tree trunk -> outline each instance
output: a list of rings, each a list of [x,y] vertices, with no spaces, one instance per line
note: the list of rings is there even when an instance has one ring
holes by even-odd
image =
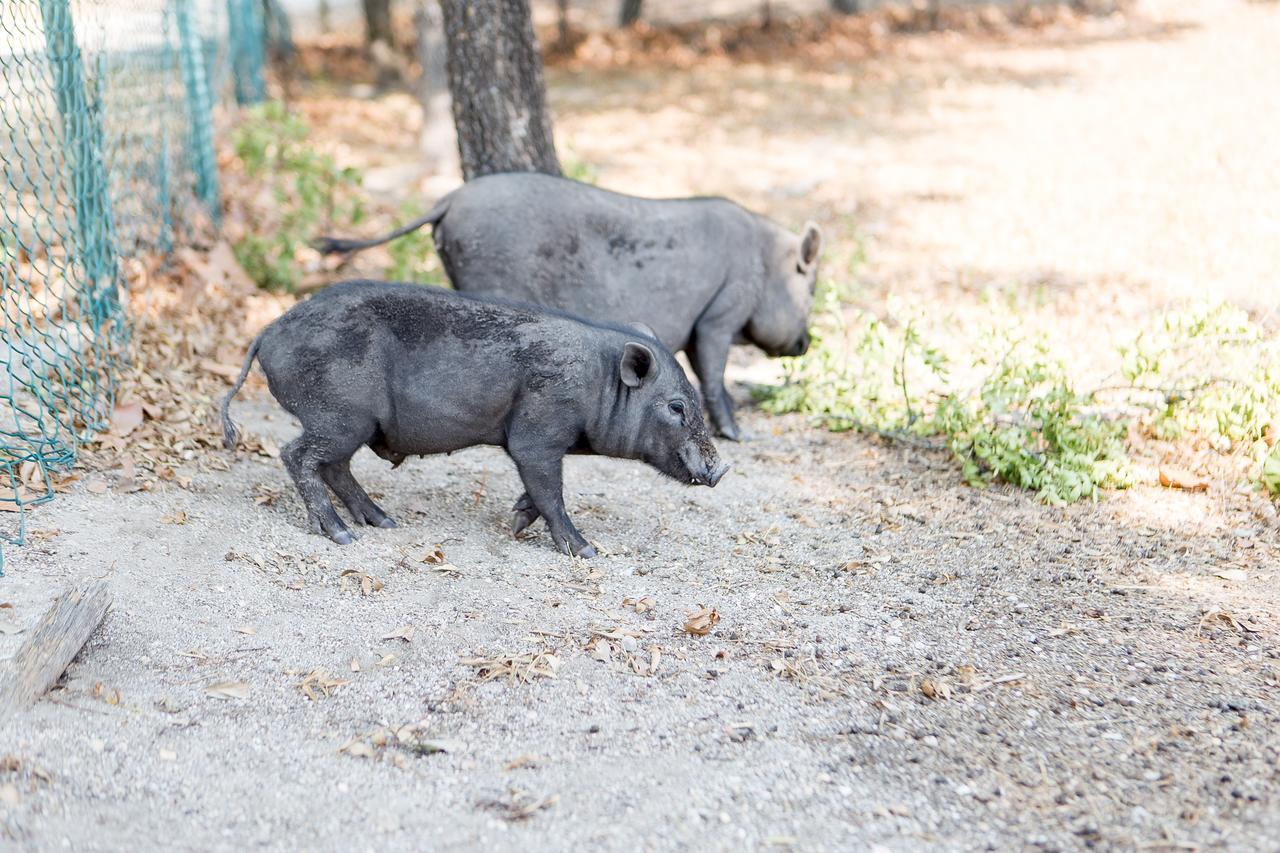
[[[447,68],[464,180],[496,172],[535,171],[560,176],[549,115],[546,110],[542,62],[533,28],[528,0],[440,0],[447,44]]]
[[[856,14],[860,12],[860,4],[859,0],[830,0],[830,7],[834,12],[842,14]]]
[[[619,15],[619,26],[626,27],[631,25],[638,21],[641,15],[643,0],[622,0]]]
[[[391,14],[391,0],[363,0],[366,25],[366,35],[369,58],[376,72],[376,84],[380,90],[402,83],[402,59],[396,54]]]
[[[388,45],[394,44],[393,37],[391,13],[391,0],[362,0],[366,27],[366,43],[370,45],[380,41]]]
[[[423,123],[420,145],[426,165],[433,174],[457,174],[459,166],[457,137],[451,114],[444,31],[440,8],[437,0],[418,0],[415,12],[415,27],[417,35],[417,57],[422,70],[417,89],[418,98],[423,114]]]
[[[569,0],[557,0],[558,16],[558,29],[557,42],[559,47],[563,48],[567,47],[570,38],[569,15]]]

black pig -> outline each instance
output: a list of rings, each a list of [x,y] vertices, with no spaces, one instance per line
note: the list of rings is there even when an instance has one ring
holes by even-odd
[[[349,460],[363,444],[397,466],[406,456],[445,453],[480,444],[502,446],[515,463],[526,491],[513,508],[512,530],[516,535],[542,515],[559,550],[589,558],[597,553],[566,515],[562,492],[562,461],[565,453],[578,452],[641,460],[677,481],[714,486],[726,471],[709,436],[693,389],[672,354],[647,331],[584,322],[568,316],[518,304],[461,295],[433,287],[354,280],[334,286],[295,306],[265,329],[251,345],[239,378],[220,408],[225,442],[233,448],[237,435],[228,408],[257,357],[276,400],[302,422],[302,433],[284,447],[280,455],[306,506],[312,529],[343,545],[354,538],[333,507],[325,485],[342,500],[356,523],[389,528],[395,524],[370,498],[350,473]]]

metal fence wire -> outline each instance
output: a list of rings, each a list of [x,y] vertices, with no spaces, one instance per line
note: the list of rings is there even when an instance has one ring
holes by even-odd
[[[216,223],[220,207],[214,143],[214,106],[234,83],[239,101],[262,99],[262,4],[243,0],[0,0],[0,324],[0,538],[20,543],[24,534],[24,509],[53,497],[50,472],[72,465],[78,444],[109,421],[118,371],[130,334],[122,265],[134,253],[170,250],[176,231],[201,207]]]

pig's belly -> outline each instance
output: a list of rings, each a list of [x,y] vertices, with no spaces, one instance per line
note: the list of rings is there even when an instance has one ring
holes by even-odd
[[[492,387],[469,393],[462,388],[450,387],[448,383],[431,383],[427,387],[411,392],[400,393],[395,399],[393,422],[382,426],[385,446],[396,453],[406,455],[424,455],[446,453],[477,445],[506,445],[506,417],[512,407],[504,394],[495,394]]]

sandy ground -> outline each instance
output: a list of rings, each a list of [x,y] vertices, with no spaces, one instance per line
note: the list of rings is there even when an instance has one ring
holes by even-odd
[[[607,556],[581,563],[556,555],[543,528],[517,542],[504,529],[519,484],[507,459],[491,449],[408,462],[397,471],[365,452],[354,471],[401,525],[342,549],[309,534],[279,461],[241,451],[190,462],[191,487],[130,494],[67,493],[32,515],[33,544],[6,550],[8,572],[32,575],[110,574],[117,604],[54,693],[0,729],[0,844],[24,849],[674,848],[917,849],[1028,848],[1267,849],[1279,833],[1280,543],[1264,502],[1233,487],[1196,495],[1143,486],[1067,510],[1044,507],[1010,488],[967,489],[946,459],[747,411],[751,443],[721,446],[735,469],[715,490],[682,488],[631,462],[570,459],[566,493],[571,515]],[[815,215],[836,239],[832,264],[866,243],[862,287],[937,299],[969,299],[973,280],[1063,281],[1076,318],[1106,314],[1108,288],[1127,287],[1126,312],[1152,310],[1187,281],[1266,299],[1278,267],[1264,199],[1276,197],[1275,123],[1260,120],[1279,89],[1269,57],[1280,23],[1274,6],[1215,4],[1172,9],[1153,38],[1097,38],[1014,47],[941,37],[913,43],[905,55],[846,69],[731,67],[688,73],[552,74],[559,131],[611,186],[647,192],[726,191],[795,224]],[[268,399],[250,394],[235,409],[248,431],[283,444],[293,427]],[[721,617],[705,637],[682,630],[700,605]],[[739,380],[768,370],[762,359],[742,351],[732,370]],[[483,675],[504,657],[528,680]],[[1063,137],[1082,140],[1075,158],[1061,156]],[[449,567],[421,561],[440,545]],[[641,139],[633,129],[659,103]]]

